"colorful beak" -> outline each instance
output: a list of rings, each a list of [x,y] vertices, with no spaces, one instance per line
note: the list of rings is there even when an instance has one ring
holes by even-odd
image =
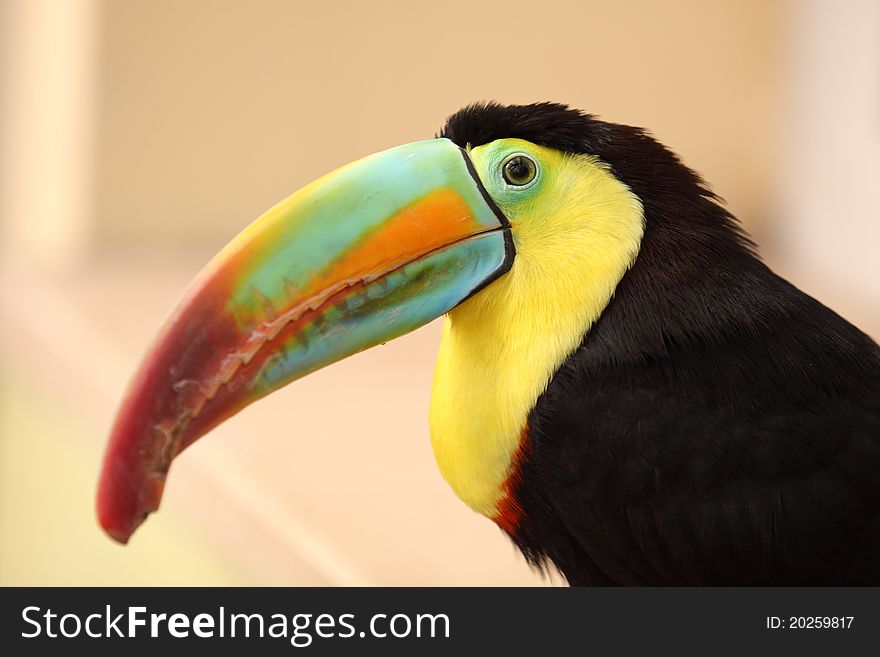
[[[406,333],[443,314],[508,270],[515,256],[507,222],[483,188],[465,151],[444,138],[403,145],[354,162],[306,186],[267,212],[227,245],[199,274],[164,327],[132,383],[116,419],[104,461],[98,495],[98,514],[101,525],[114,538],[124,544],[149,513],[157,509],[172,458],[205,433],[249,404],[292,381],[343,358]]]

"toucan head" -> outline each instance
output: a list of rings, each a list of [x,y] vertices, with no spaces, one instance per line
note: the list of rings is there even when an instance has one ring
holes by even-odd
[[[678,161],[642,131],[601,122],[561,105],[499,106],[471,105],[450,118],[439,138],[403,145],[355,161],[307,185],[273,207],[240,233],[199,273],[157,337],[128,390],[109,439],[100,484],[97,509],[102,526],[114,538],[125,543],[147,515],[158,507],[169,466],[179,453],[218,424],[261,397],[328,364],[404,334],[446,313],[465,330],[493,333],[510,345],[520,341],[525,360],[534,359],[543,383],[601,313],[647,239],[646,209],[672,186],[656,163]],[[695,177],[687,180],[696,199],[707,195]],[[538,316],[549,318],[544,324],[527,321]],[[677,176],[694,175],[679,166]],[[541,381],[527,395],[540,394]],[[510,404],[529,405],[528,398]]]

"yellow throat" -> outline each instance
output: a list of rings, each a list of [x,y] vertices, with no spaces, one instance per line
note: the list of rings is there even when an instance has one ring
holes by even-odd
[[[441,473],[461,499],[474,510],[491,518],[496,516],[529,413],[557,369],[574,350],[607,305],[619,281],[636,258],[642,237],[644,220],[641,202],[603,163],[588,155],[571,155],[516,139],[502,139],[469,151],[486,189],[509,220],[517,255],[509,272],[447,314],[435,370],[430,416],[432,444]],[[499,164],[512,153],[524,153],[539,164],[540,178],[535,186],[524,191],[507,187],[499,174]]]

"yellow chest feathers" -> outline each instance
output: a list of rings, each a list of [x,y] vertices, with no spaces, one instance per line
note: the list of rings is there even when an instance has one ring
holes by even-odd
[[[527,417],[561,363],[573,352],[609,302],[620,279],[636,258],[643,233],[643,212],[640,200],[601,163],[589,156],[570,155],[517,140],[503,140],[472,150],[471,157],[486,187],[510,222],[517,254],[509,272],[447,314],[435,371],[430,417],[432,445],[442,475],[466,504],[483,515],[495,517]],[[526,201],[494,185],[489,172],[501,151],[513,148],[528,154],[541,164],[540,188],[532,191]]]

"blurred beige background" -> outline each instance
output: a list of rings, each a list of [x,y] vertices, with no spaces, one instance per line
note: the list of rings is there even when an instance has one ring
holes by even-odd
[[[428,439],[427,414],[438,324],[318,372],[244,411],[175,462],[162,507],[124,549],[109,542],[96,527],[92,501],[100,456],[116,405],[147,343],[181,291],[207,258],[264,209],[311,179],[369,152],[435,134],[448,114],[474,100],[566,102],[614,121],[646,126],[707,178],[749,229],[774,268],[876,336],[880,334],[880,211],[880,4],[873,0],[768,2],[764,0],[582,2],[349,2],[80,0],[0,0],[0,584],[556,584],[531,571],[500,531],[459,502],[436,470]]]

